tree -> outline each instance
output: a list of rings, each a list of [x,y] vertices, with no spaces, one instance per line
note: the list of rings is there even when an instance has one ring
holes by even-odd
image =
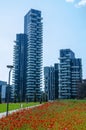
[[[0,93],[0,104],[1,102],[1,91]]]
[[[1,90],[2,86],[0,84],[0,104],[1,102]]]
[[[46,93],[44,91],[42,94],[42,100],[43,102],[47,102],[48,101],[48,97]]]
[[[36,91],[34,93],[34,102],[37,102],[37,98]]]
[[[86,82],[79,84],[77,94],[77,98],[80,99],[85,99],[86,97]]]

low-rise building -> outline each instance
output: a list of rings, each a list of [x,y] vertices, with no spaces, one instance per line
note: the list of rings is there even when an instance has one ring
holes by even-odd
[[[6,101],[6,94],[7,82],[3,81],[0,81],[0,101],[1,103]]]

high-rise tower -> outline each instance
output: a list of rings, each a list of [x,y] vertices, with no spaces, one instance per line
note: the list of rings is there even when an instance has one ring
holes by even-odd
[[[45,90],[46,95],[47,93],[48,100],[53,100],[58,99],[58,64],[56,63],[55,62],[54,66],[52,66],[48,67],[50,66],[44,67],[44,80]]]
[[[34,100],[34,96],[36,100],[39,100],[40,98],[41,91],[40,91],[42,83],[42,22],[41,11],[36,10],[32,9],[25,15],[24,20],[24,32],[27,36],[28,40],[27,49],[27,66],[26,70],[27,68],[26,77],[26,96],[27,100],[32,101]]]
[[[13,76],[14,92],[14,100],[17,102],[21,101],[25,101],[26,85],[26,74],[27,58],[27,36],[24,34],[17,34],[16,37],[15,46],[14,44],[14,49],[13,64],[14,68],[13,69]]]
[[[61,49],[60,52],[60,59],[59,57],[60,61],[59,80],[59,98],[64,98],[62,99],[67,98],[76,98],[77,94],[77,86],[82,80],[82,66],[81,59],[79,58],[75,58],[75,55],[73,51],[69,49]]]

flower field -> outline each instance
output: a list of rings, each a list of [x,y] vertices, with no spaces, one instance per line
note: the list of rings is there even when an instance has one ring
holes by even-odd
[[[68,100],[69,101],[66,100],[62,101],[49,102],[42,105],[34,108],[26,109],[20,111],[12,114],[7,117],[4,117],[0,119],[0,130],[86,130],[86,101]]]

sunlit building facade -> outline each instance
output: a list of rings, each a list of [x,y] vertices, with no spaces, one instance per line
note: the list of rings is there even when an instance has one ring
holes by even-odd
[[[27,68],[26,77],[26,96],[27,100],[32,101],[33,101],[35,96],[36,100],[40,100],[41,93],[42,81],[42,49],[43,51],[42,44],[42,22],[41,11],[36,10],[32,9],[25,15],[24,20],[24,32],[27,36],[28,40],[27,47],[27,66],[26,70]]]
[[[60,59],[59,70],[59,98],[65,99],[76,98],[77,94],[77,85],[82,82],[82,66],[81,59],[79,58],[75,58],[75,55],[73,51],[69,49],[61,49],[60,52],[60,56],[59,61]]]

